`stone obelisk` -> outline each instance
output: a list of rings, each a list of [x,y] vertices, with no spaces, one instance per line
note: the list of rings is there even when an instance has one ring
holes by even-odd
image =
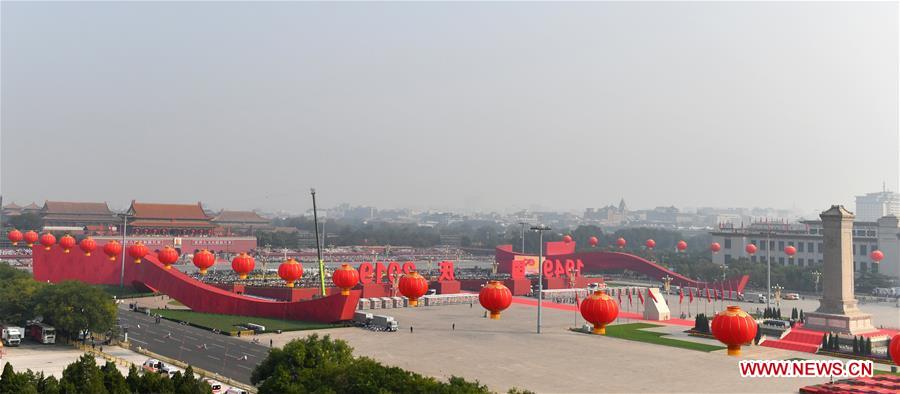
[[[854,335],[875,330],[871,323],[871,315],[864,313],[857,308],[857,301],[854,296],[853,234],[852,234],[854,214],[839,205],[834,205],[820,215],[823,227],[824,264],[822,277],[823,283],[823,296],[820,301],[820,306],[817,311],[806,314],[807,318],[806,328],[828,332],[834,332]]]

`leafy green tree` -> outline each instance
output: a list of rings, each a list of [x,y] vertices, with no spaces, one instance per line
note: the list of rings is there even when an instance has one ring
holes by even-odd
[[[42,394],[58,394],[60,391],[59,382],[53,375],[45,377],[43,376],[37,387],[37,391]]]
[[[188,366],[183,374],[180,372],[176,372],[172,379],[176,394],[184,394],[207,393],[211,394],[212,390],[209,384],[201,380],[197,379],[191,366]]]
[[[5,321],[20,324],[34,317],[35,303],[35,295],[43,288],[49,285],[36,281],[28,277],[14,277],[0,281],[0,301],[0,316],[3,316]]]
[[[67,281],[58,284],[41,288],[35,295],[35,312],[43,317],[60,332],[66,334],[70,339],[76,337],[80,331],[85,329],[95,332],[106,332],[113,327],[116,316],[116,308],[112,299],[101,289],[75,281]]]
[[[37,389],[29,380],[25,375],[17,373],[13,370],[11,363],[7,362],[4,367],[2,373],[0,376],[0,393],[37,393]]]
[[[110,394],[126,394],[130,393],[129,387],[124,377],[113,362],[106,362],[104,366],[101,369],[104,386]]]
[[[67,393],[108,393],[104,384],[104,376],[100,369],[96,364],[94,357],[85,353],[75,362],[69,365],[64,369],[60,383],[60,391]]]
[[[31,213],[30,212],[19,215],[8,217],[7,222],[7,226],[25,231],[28,230],[40,231],[43,227],[43,219],[39,214]]]

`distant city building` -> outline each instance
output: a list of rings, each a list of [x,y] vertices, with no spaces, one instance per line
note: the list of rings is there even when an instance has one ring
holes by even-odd
[[[176,204],[142,203],[133,201],[127,212],[133,216],[128,225],[128,234],[183,236],[213,235],[216,225],[211,222],[211,218],[205,213],[200,202],[193,204]]]
[[[115,226],[120,221],[109,208],[106,202],[80,202],[46,201],[40,211],[43,221],[45,230],[58,231],[70,230],[75,231],[86,229],[99,232],[104,232]]]
[[[875,221],[879,218],[891,215],[900,216],[900,193],[892,192],[885,189],[882,192],[870,193],[856,197],[856,221]]]
[[[41,209],[42,208],[33,202],[26,206],[20,206],[12,202],[2,207],[2,216],[16,216],[27,213],[32,213],[39,214]]]
[[[625,224],[628,218],[627,206],[623,198],[621,200],[618,206],[610,205],[598,209],[592,208],[587,208],[583,215],[583,220],[588,223],[600,225],[613,226],[619,226]]]
[[[755,222],[745,227],[738,227],[730,225],[721,225],[719,229],[710,232],[714,242],[718,242],[723,249],[711,257],[715,264],[728,264],[737,259],[747,259],[754,263],[766,263],[767,255],[773,264],[794,265],[805,267],[824,263],[822,232],[822,223],[818,220],[810,220],[792,224],[764,222]],[[874,221],[855,221],[853,229],[854,270],[877,272],[900,279],[900,225],[896,216],[886,216]],[[869,255],[875,249],[883,250],[885,257],[879,264],[872,261]],[[785,246],[794,246],[797,252],[793,258],[789,258],[784,252]],[[744,250],[747,244],[757,245],[757,252],[752,257]]]

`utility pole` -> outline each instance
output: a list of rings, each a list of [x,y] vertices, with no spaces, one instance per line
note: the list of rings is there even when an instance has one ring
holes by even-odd
[[[310,188],[311,193],[313,206],[315,233],[316,247],[319,266],[320,284],[320,288],[321,294],[324,298],[326,296],[325,279],[325,270],[324,261],[322,257],[322,253],[320,241],[319,236],[319,231],[317,215],[316,196],[316,192],[315,188]]]
[[[120,289],[124,289],[124,283],[126,252],[127,248],[126,244],[127,224],[128,219],[133,216],[127,212],[117,215],[123,219],[122,238],[122,254],[121,259],[120,282]]]
[[[525,254],[525,233],[527,222],[522,221],[518,223],[521,225],[522,230],[521,234],[521,239],[522,247],[520,251],[523,254]]]
[[[542,318],[542,310],[543,274],[542,276],[543,268],[543,232],[552,230],[549,226],[542,225],[531,227],[531,230],[538,232],[539,236],[538,272],[539,272],[538,290],[537,327],[537,333],[541,334]]]

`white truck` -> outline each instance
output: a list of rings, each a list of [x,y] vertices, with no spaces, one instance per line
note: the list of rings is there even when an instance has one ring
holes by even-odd
[[[12,347],[19,346],[21,342],[23,337],[24,331],[21,327],[9,326],[5,325],[0,327],[2,327],[2,341],[4,345]]]
[[[55,344],[55,330],[53,327],[41,322],[33,321],[29,321],[26,325],[27,332],[29,337],[36,342],[42,344]]]
[[[398,324],[394,318],[390,316],[382,315],[373,315],[371,321],[372,325],[385,331],[397,331],[398,327]]]

